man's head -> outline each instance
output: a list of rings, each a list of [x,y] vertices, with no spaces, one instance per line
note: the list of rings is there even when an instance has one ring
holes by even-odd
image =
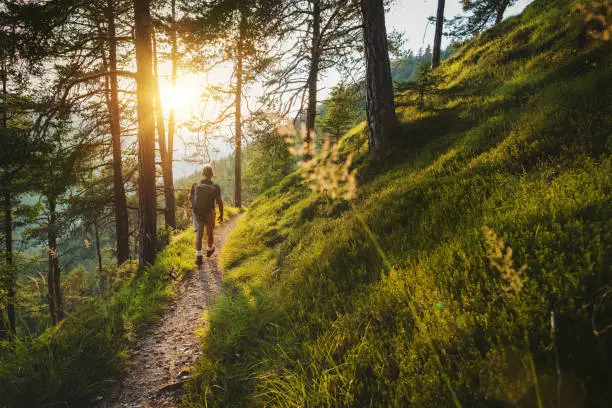
[[[209,164],[207,164],[203,166],[202,173],[203,177],[210,180],[213,176],[213,170],[211,165]]]

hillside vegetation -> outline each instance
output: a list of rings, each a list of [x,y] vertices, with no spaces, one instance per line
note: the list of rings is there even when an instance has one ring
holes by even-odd
[[[88,406],[92,399],[104,391],[112,381],[124,371],[130,359],[133,346],[146,327],[161,316],[166,306],[175,295],[184,273],[193,269],[193,243],[195,234],[191,229],[171,236],[168,244],[159,254],[155,264],[137,274],[136,262],[128,262],[116,270],[114,284],[105,295],[94,298],[71,314],[58,326],[49,328],[39,336],[32,335],[9,342],[0,342],[0,407],[77,406]],[[239,213],[237,208],[226,207],[225,215],[229,218]]]
[[[422,108],[415,106],[413,90],[398,96],[401,147],[383,159],[369,159],[363,126],[351,130],[339,143],[341,152],[360,151],[354,162],[359,183],[357,198],[350,202],[323,192],[313,192],[298,171],[256,199],[226,242],[221,259],[226,272],[225,290],[210,313],[210,324],[203,338],[204,354],[193,373],[186,404],[193,406],[378,406],[382,407],[513,406],[608,407],[612,398],[612,330],[604,331],[612,322],[609,297],[612,274],[611,136],[612,44],[587,37],[582,16],[575,12],[575,1],[536,0],[521,16],[513,17],[469,42],[430,76],[434,91],[426,94]]]

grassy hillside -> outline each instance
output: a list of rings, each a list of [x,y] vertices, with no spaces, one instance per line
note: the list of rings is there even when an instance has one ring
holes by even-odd
[[[192,406],[398,406],[434,407],[457,406],[555,406],[559,397],[563,407],[610,406],[612,399],[612,331],[602,330],[612,323],[609,296],[612,277],[611,133],[612,45],[586,37],[572,1],[537,0],[522,13],[468,43],[436,72],[437,93],[427,96],[423,110],[411,106],[412,94],[401,94],[399,116],[403,124],[394,153],[377,162],[367,158],[363,128],[354,129],[339,143],[344,153],[361,144],[356,162],[359,184],[358,197],[351,202],[312,192],[298,172],[257,198],[226,242],[221,258],[226,271],[226,290],[210,313],[210,326],[203,338],[204,357],[199,360],[185,403]],[[556,329],[551,331],[551,313]]]

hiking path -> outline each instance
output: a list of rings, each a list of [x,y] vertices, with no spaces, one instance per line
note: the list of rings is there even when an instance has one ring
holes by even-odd
[[[215,254],[208,258],[204,257],[203,266],[195,267],[195,249],[194,253],[194,269],[185,274],[180,284],[176,298],[168,307],[159,321],[149,327],[145,333],[137,342],[131,354],[131,362],[127,374],[115,383],[105,396],[98,396],[94,406],[100,408],[144,408],[177,407],[182,394],[182,386],[189,376],[188,368],[195,362],[202,347],[195,332],[197,328],[204,327],[207,323],[202,317],[202,313],[207,310],[215,296],[220,292],[223,273],[218,264],[218,257],[225,239],[240,216],[236,216],[216,227],[214,233]]]

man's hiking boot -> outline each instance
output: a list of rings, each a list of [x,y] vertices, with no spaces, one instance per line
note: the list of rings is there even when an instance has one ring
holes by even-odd
[[[206,256],[209,257],[215,252],[215,247],[211,248],[213,249],[207,249]]]
[[[203,259],[202,255],[198,255],[197,257],[196,255],[196,264],[197,266],[201,266],[203,263]]]

